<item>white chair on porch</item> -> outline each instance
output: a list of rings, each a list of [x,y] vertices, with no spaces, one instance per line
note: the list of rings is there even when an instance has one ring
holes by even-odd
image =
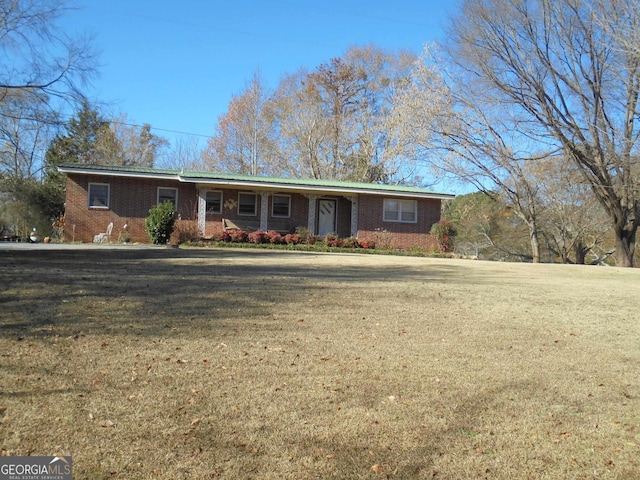
[[[105,243],[110,241],[110,237],[112,233],[114,225],[112,221],[108,225],[105,233],[100,233],[94,236],[93,241],[93,243]]]

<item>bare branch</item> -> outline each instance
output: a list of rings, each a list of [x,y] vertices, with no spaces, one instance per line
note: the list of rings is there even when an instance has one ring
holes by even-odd
[[[640,26],[640,4],[625,0],[466,0],[463,4],[462,14],[449,30],[452,41],[451,54],[479,91],[474,98],[485,105],[489,103],[511,110],[508,129],[516,133],[513,139],[519,142],[525,137],[555,144],[572,160],[609,216],[617,241],[617,263],[622,266],[632,266],[636,234],[640,221],[639,173],[637,163],[639,130],[636,125],[640,87],[640,54],[624,35],[632,33],[635,40]]]

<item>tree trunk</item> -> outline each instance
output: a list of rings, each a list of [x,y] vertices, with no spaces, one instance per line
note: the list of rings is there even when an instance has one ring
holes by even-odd
[[[540,248],[537,227],[534,223],[533,225],[529,225],[532,260],[533,263],[540,263]]]
[[[633,261],[637,227],[633,227],[629,228],[615,228],[616,244],[616,266],[621,267],[633,267]]]
[[[588,250],[584,244],[584,243],[580,241],[576,241],[575,245],[574,246],[575,260],[575,264],[578,265],[584,265],[586,258],[586,253]]]

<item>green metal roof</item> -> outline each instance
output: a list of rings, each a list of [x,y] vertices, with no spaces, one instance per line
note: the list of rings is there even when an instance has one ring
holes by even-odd
[[[139,173],[152,175],[156,174],[165,175],[176,175],[180,174],[180,170],[172,169],[161,169],[149,167],[137,166],[110,165],[98,164],[71,163],[59,165],[58,169],[63,172],[73,172],[81,170],[85,170],[98,172],[113,173]]]
[[[284,188],[291,190],[326,191],[336,193],[365,193],[380,194],[385,193],[406,196],[441,198],[453,198],[455,195],[435,192],[415,187],[357,182],[350,182],[320,179],[279,178],[248,175],[171,169],[158,169],[149,167],[108,165],[66,164],[59,167],[60,172],[133,177],[150,177],[174,179],[181,182],[224,185],[245,187]]]

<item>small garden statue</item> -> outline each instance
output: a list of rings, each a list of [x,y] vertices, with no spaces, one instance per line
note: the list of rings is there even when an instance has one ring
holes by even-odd
[[[37,234],[37,230],[35,227],[31,230],[33,231],[30,233],[29,239],[32,243],[36,243],[40,241],[40,237],[38,233]]]

